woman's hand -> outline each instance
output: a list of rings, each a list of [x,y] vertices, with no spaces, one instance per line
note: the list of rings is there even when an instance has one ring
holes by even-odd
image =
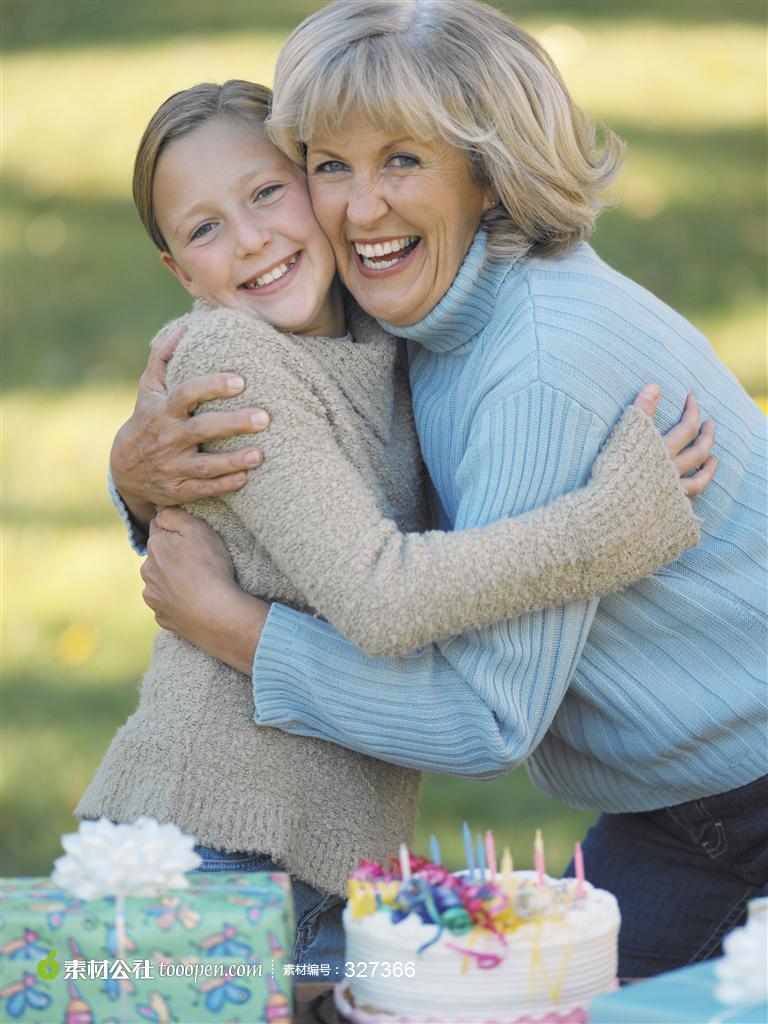
[[[159,625],[169,630],[244,674],[250,676],[256,648],[269,608],[268,603],[243,592],[236,583],[231,559],[219,535],[203,521],[177,508],[166,508],[161,510],[151,523],[147,557],[140,570],[145,584],[143,599],[154,612]]]
[[[661,437],[681,478],[681,484],[686,495],[692,498],[702,493],[712,480],[717,466],[717,457],[710,454],[714,441],[714,426],[712,421],[706,421],[699,430],[700,411],[693,394],[688,394],[683,414],[678,424]],[[660,395],[658,385],[648,385],[640,394],[633,404],[639,407],[651,417],[655,414]]]
[[[262,463],[262,452],[254,447],[220,453],[206,453],[199,450],[200,445],[215,439],[264,430],[269,424],[267,413],[258,409],[204,413],[193,418],[191,414],[200,403],[215,398],[230,397],[242,391],[244,383],[241,377],[225,372],[187,381],[168,394],[165,384],[166,367],[184,329],[152,346],[145,370],[140,380],[136,406],[130,418],[118,431],[111,451],[110,464],[113,482],[135,519],[145,526],[154,515],[156,507],[173,505],[238,490],[246,481],[246,470]]]

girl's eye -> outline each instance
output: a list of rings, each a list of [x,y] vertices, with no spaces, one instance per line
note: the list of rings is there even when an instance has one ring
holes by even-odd
[[[194,241],[206,236],[214,226],[214,222],[206,222],[195,229],[191,236],[191,241]]]
[[[280,190],[285,187],[281,184],[273,184],[260,189],[254,196],[254,201],[257,201],[270,198],[276,194]]]
[[[314,174],[329,174],[338,173],[346,169],[347,165],[338,160],[328,160],[317,165],[314,169]]]
[[[390,158],[389,163],[397,169],[409,169],[419,165],[419,160],[412,156],[405,154],[395,154]]]

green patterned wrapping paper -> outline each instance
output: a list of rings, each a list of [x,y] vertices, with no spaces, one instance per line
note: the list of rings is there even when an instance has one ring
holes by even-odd
[[[289,877],[283,873],[190,873],[190,888],[173,890],[158,898],[130,898],[125,901],[126,941],[124,957],[118,955],[114,899],[82,901],[58,889],[49,878],[0,879],[0,1021],[43,1022],[47,1024],[124,1024],[138,1022],[189,1024],[221,1022],[228,1024],[291,1024],[291,976],[282,969],[291,962],[295,928]]]

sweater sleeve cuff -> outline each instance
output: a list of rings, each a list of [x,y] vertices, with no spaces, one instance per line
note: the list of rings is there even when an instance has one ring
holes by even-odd
[[[301,641],[301,625],[304,620],[314,621],[310,617],[278,603],[272,603],[254,656],[253,673],[254,721],[259,725],[277,727],[293,726],[291,731],[299,731],[305,735],[318,735],[317,731],[306,728],[307,719],[312,717],[311,702],[301,681],[306,674],[306,659]]]
[[[148,535],[144,528],[134,520],[116,487],[111,475],[111,471],[108,470],[107,480],[110,497],[128,532],[130,542],[134,551],[141,556],[146,556]]]

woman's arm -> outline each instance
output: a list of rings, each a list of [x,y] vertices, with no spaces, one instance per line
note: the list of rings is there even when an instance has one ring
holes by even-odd
[[[246,378],[245,390],[225,406],[263,405],[272,414],[272,427],[263,440],[264,463],[240,491],[223,497],[269,552],[276,564],[319,612],[365,652],[376,655],[391,655],[526,611],[615,590],[673,560],[697,541],[697,522],[658,432],[644,413],[634,408],[627,411],[597,461],[589,484],[543,508],[473,530],[403,534],[382,512],[357,471],[339,448],[322,404],[284,361],[281,335],[220,311],[229,329],[225,345],[213,345],[204,328],[191,327],[169,369],[169,383],[224,368]],[[238,442],[234,439],[216,444],[217,450]]]
[[[242,388],[243,380],[230,374],[214,373],[199,379],[190,379],[169,392],[165,380],[166,367],[184,331],[170,325],[158,333],[151,346],[147,364],[139,382],[136,404],[130,417],[119,429],[111,449],[109,479],[111,496],[126,525],[134,547],[143,553],[150,521],[159,507],[216,495],[243,486],[246,470],[260,464],[261,454],[257,448],[245,447],[222,455],[201,453],[199,445],[213,439],[265,429],[269,420],[261,409],[240,409],[211,416],[190,417],[198,405],[208,400],[236,395]]]

